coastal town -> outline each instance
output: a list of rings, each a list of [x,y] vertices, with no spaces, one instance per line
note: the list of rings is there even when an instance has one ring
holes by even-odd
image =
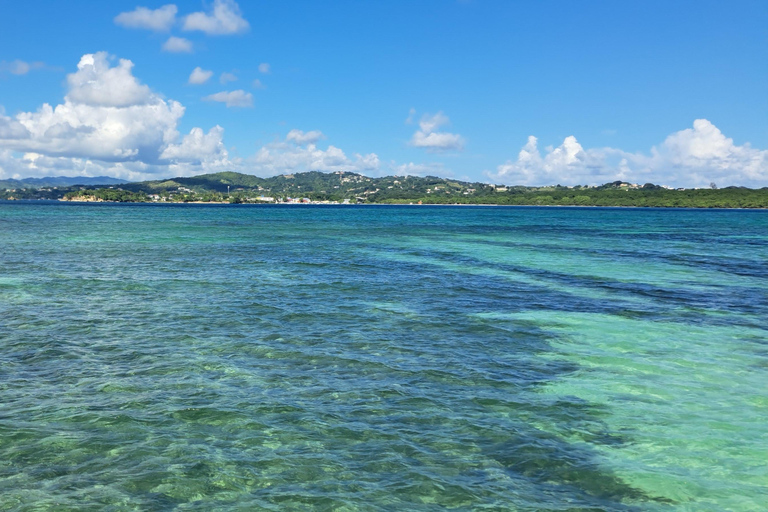
[[[432,176],[392,176],[376,178],[345,171],[330,173],[313,171],[265,178],[233,172],[228,172],[152,181],[99,184],[78,184],[76,178],[60,178],[52,184],[39,179],[25,182],[10,180],[0,181],[0,200],[56,200],[76,202],[200,203],[205,204],[337,204],[346,205],[365,204],[438,204],[560,206],[701,207],[736,208],[768,208],[768,189],[751,189],[743,187],[718,187],[713,182],[706,187],[690,188],[676,188],[664,185],[631,183],[619,181],[598,185],[559,185],[532,187],[469,182]]]

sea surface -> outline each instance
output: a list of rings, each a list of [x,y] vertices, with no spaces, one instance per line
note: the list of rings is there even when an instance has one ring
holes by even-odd
[[[324,510],[407,511],[470,510],[533,511],[759,511],[768,505],[768,211],[498,207],[139,205],[0,202],[0,511]]]

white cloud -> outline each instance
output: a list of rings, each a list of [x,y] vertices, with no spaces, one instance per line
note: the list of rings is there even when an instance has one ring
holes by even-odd
[[[286,141],[291,141],[299,145],[313,144],[317,142],[321,139],[325,138],[324,134],[320,131],[316,130],[305,132],[301,131],[303,130],[293,129],[286,135]]]
[[[300,145],[289,142],[275,142],[264,146],[251,158],[246,161],[247,168],[263,176],[269,176],[286,173],[313,171],[333,172],[338,171],[350,171],[370,174],[378,172],[380,165],[379,157],[373,153],[363,155],[355,153],[353,158],[348,157],[340,148],[330,145],[324,150],[319,148],[313,143]]]
[[[258,67],[259,72],[263,74],[268,74],[271,72],[271,68],[270,64],[266,63],[260,63]]]
[[[445,116],[441,111],[433,115],[425,114],[419,122],[420,130],[425,133],[431,133],[441,126],[448,124],[450,122],[447,116]]]
[[[182,162],[212,165],[225,165],[228,161],[228,154],[223,143],[223,128],[217,125],[209,130],[208,135],[200,128],[193,128],[188,135],[184,136],[180,144],[175,144],[167,146],[163,151],[159,158],[171,161],[175,163]]]
[[[48,155],[97,158],[109,161],[132,160],[155,161],[159,154],[159,147],[171,143],[176,136],[176,125],[185,109],[176,101],[165,101],[136,79],[131,72],[133,63],[122,58],[116,67],[110,67],[106,53],[83,55],[78,65],[78,71],[67,76],[69,91],[64,103],[55,107],[43,103],[38,111],[17,114],[17,119],[30,133],[30,138],[15,143],[0,141],[19,151],[35,152]]]
[[[600,148],[584,149],[573,136],[568,136],[560,147],[547,149],[543,157],[539,151],[536,137],[531,136],[514,161],[508,161],[497,168],[495,173],[485,172],[486,176],[500,183],[528,185],[575,184],[599,184],[619,180],[642,184],[649,182],[671,186],[702,187],[714,182],[721,186],[735,185],[760,187],[768,185],[768,150],[753,149],[749,144],[737,145],[708,120],[700,119],[693,122],[693,127],[670,134],[660,146],[651,148],[650,154],[632,153],[613,148]]]
[[[710,166],[727,168],[735,164],[752,161],[754,157],[763,152],[756,152],[747,146],[735,146],[732,139],[725,137],[719,129],[706,119],[694,120],[693,127],[679,131],[668,136],[662,146],[661,151],[674,165],[692,167]]]
[[[221,84],[225,84],[228,82],[235,81],[239,78],[235,75],[236,74],[225,72],[220,75],[220,79],[219,80]]]
[[[258,89],[266,89],[266,86],[258,79],[254,79],[252,82],[252,84],[253,88]]]
[[[200,12],[196,12],[186,16],[184,20],[183,29],[187,31],[201,31],[210,35],[224,35],[241,33],[249,30],[249,24],[242,16],[238,4],[232,0],[214,0],[213,9],[208,13]]]
[[[31,135],[25,126],[18,121],[0,114],[0,140],[4,139],[11,140],[25,139],[30,137]]]
[[[67,75],[67,82],[70,90],[67,98],[73,102],[93,106],[125,107],[148,104],[157,98],[146,85],[140,83],[132,74],[133,63],[126,59],[120,59],[118,65],[110,68],[109,57],[106,52],[99,52],[95,54],[87,54],[82,57],[77,67],[77,72]]]
[[[1,173],[21,176],[61,174],[66,175],[108,175],[130,179],[145,179],[159,173],[167,175],[179,171],[192,174],[220,168],[226,162],[231,163],[221,141],[222,131],[219,126],[214,128],[206,135],[197,127],[179,142],[178,123],[185,110],[179,102],[164,99],[132,75],[133,62],[122,59],[114,66],[110,66],[110,59],[105,52],[83,55],[76,71],[67,76],[68,92],[61,104],[54,106],[45,103],[35,112],[22,112],[11,118],[0,114],[0,150],[3,156],[0,166]],[[14,153],[24,153],[23,157],[15,157]]]
[[[411,144],[416,147],[426,148],[428,150],[434,151],[457,150],[461,150],[464,144],[463,139],[460,135],[449,133],[430,133],[426,134],[418,130],[411,139]]]
[[[159,32],[168,31],[174,24],[177,11],[176,5],[168,4],[154,10],[144,7],[138,7],[133,11],[125,12],[121,13],[114,18],[115,23],[126,28],[139,29],[146,29]]]
[[[652,150],[652,160],[648,168],[654,170],[668,169],[677,174],[681,171],[689,173],[689,178],[702,186],[714,181],[724,184],[768,184],[768,150],[753,149],[749,143],[739,146],[734,144],[733,139],[726,137],[716,126],[706,119],[694,120],[693,128],[685,129],[668,136],[660,148]]]
[[[162,50],[167,52],[174,53],[191,53],[193,50],[193,46],[192,42],[184,38],[172,36],[162,45]]]
[[[225,103],[227,107],[253,107],[253,97],[251,93],[246,92],[243,90],[236,90],[234,91],[224,91],[207,96],[202,99],[205,101],[209,101]]]
[[[158,168],[141,162],[106,162],[84,158],[54,157],[32,152],[26,153],[21,157],[15,157],[12,151],[0,149],[0,177],[19,179],[27,177],[46,176],[110,176],[134,181],[154,178]],[[162,171],[167,171],[168,167],[162,167]]]
[[[422,164],[418,164],[411,162],[404,164],[396,164],[395,162],[391,162],[390,167],[390,173],[399,176],[432,176],[451,177],[454,175],[452,171],[446,169],[443,164],[438,162]]]
[[[416,114],[416,109],[414,108],[410,108],[408,116],[405,121],[405,124],[412,124],[415,116]]]
[[[569,170],[585,168],[582,164],[585,158],[585,154],[582,147],[575,138],[571,136],[566,138],[561,146],[557,148],[549,148],[547,154],[543,159],[538,149],[538,141],[536,137],[530,135],[526,144],[520,151],[516,162],[509,161],[498,167],[496,175],[503,182],[510,182],[501,178],[514,176],[514,184],[522,184],[526,185],[543,184],[542,179],[547,180],[545,184],[556,184],[549,182],[553,179],[559,183],[569,183],[568,179],[563,181],[564,175]]]
[[[214,72],[209,70],[204,70],[198,66],[192,72],[189,77],[188,82],[190,84],[195,84],[197,85],[206,83],[210,79]]]
[[[18,59],[10,62],[4,61],[0,62],[0,72],[8,72],[15,75],[24,75],[33,70],[41,69],[45,67],[44,62],[26,62]]]
[[[341,170],[375,174],[380,170],[380,161],[375,153],[347,155],[342,149],[331,145],[322,150],[314,144],[323,136],[319,131],[303,132],[295,130],[284,140],[265,145],[257,153],[245,160],[230,157],[223,142],[223,129],[216,125],[206,133],[199,127],[182,136],[178,132],[178,123],[184,113],[184,107],[176,101],[163,99],[132,75],[133,63],[122,59],[113,66],[107,53],[83,55],[76,71],[68,76],[69,91],[61,104],[54,106],[44,104],[35,112],[24,112],[12,117],[6,116],[0,107],[0,177],[48,176],[53,175],[88,176],[107,175],[135,181],[167,176],[186,176],[208,172],[230,170],[268,175],[315,170],[329,172]]]
[[[431,152],[463,149],[464,144],[464,140],[460,135],[446,132],[441,132],[437,131],[440,127],[449,123],[449,119],[441,111],[433,115],[425,114],[419,122],[419,129],[414,134],[410,142],[411,146],[424,148]]]

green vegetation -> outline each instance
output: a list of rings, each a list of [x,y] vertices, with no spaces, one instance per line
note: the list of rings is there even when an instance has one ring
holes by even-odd
[[[117,186],[25,188],[0,190],[0,199],[70,199],[79,197],[86,200],[121,201],[252,203],[296,201],[305,198],[314,202],[331,202],[401,204],[417,203],[430,204],[466,204],[657,207],[742,208],[768,208],[768,188],[754,189],[738,187],[674,190],[651,184],[640,186],[617,181],[597,187],[578,186],[508,187],[466,182],[436,177],[394,176],[373,178],[350,172],[322,173],[317,171],[264,178],[232,172],[225,172],[194,177],[121,184]]]
[[[90,189],[67,192],[63,197],[65,200],[82,201],[99,201],[122,202],[146,202],[150,200],[145,193],[141,192],[136,193],[118,189],[104,188],[98,189]]]
[[[768,208],[768,188],[758,189],[750,189],[739,187],[731,187],[720,189],[697,189],[673,190],[649,184],[635,189],[615,184],[609,184],[598,187],[541,187],[535,188],[513,187],[503,191],[495,191],[491,193],[467,195],[453,198],[440,194],[434,194],[419,198],[424,204],[443,204],[447,203],[466,204],[526,205],[629,207],[672,207],[707,208]],[[375,196],[371,199],[380,202],[403,202]]]

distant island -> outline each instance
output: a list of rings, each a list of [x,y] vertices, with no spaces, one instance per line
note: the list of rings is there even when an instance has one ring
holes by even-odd
[[[692,189],[677,189],[651,184],[640,185],[618,181],[598,186],[544,186],[540,187],[508,186],[474,183],[438,177],[396,176],[373,178],[351,172],[326,173],[314,171],[264,178],[233,172],[227,172],[163,180],[128,183],[108,178],[48,178],[0,181],[0,200],[37,199],[100,202],[235,203],[406,204],[522,205],[545,206],[602,206],[722,208],[768,208],[768,188],[754,189],[739,187]]]

